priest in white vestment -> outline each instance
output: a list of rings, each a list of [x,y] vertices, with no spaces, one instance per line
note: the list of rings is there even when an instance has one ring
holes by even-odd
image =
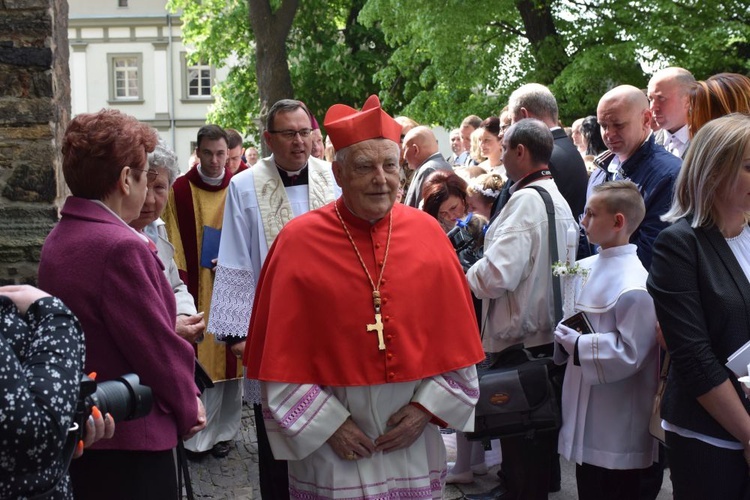
[[[273,154],[233,177],[228,189],[208,328],[217,338],[240,348],[247,335],[257,282],[268,251],[281,228],[293,218],[324,205],[341,193],[335,183],[330,164],[310,156],[311,136],[311,120],[309,112],[300,101],[285,99],[275,103],[269,111],[264,136]],[[259,468],[261,493],[264,497],[279,498],[286,495],[286,469],[283,462],[274,461],[267,443],[260,407],[261,400],[258,381],[247,380],[244,386],[244,399],[254,405],[259,448]]]

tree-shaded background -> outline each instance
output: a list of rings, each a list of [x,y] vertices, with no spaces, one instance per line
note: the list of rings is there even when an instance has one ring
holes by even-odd
[[[345,103],[358,108],[371,93],[378,94],[389,113],[407,115],[422,123],[456,126],[467,113],[484,117],[499,113],[511,91],[527,81],[548,85],[558,99],[564,123],[595,112],[598,97],[614,86],[627,83],[644,88],[652,70],[671,65],[686,67],[700,80],[723,70],[750,74],[750,0],[465,0],[210,0],[170,0],[170,8],[182,11],[184,44],[194,47],[193,58],[207,60],[215,66],[232,66],[228,78],[214,89],[218,100],[208,120],[256,135],[259,117],[280,97],[293,97],[305,102],[320,122],[331,103]]]

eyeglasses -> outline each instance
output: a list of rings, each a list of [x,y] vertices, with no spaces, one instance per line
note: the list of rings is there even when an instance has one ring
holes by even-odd
[[[310,137],[313,129],[305,128],[298,130],[287,130],[275,131],[269,130],[268,132],[271,134],[278,134],[282,136],[286,140],[290,141],[294,140],[297,135],[304,139]]]
[[[142,172],[146,173],[147,180],[148,182],[152,182],[156,180],[158,176],[158,172],[154,169],[140,169],[132,168],[131,166],[131,170]]]

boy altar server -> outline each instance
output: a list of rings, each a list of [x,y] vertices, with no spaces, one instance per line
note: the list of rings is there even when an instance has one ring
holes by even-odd
[[[658,384],[658,350],[656,344],[656,318],[653,302],[646,288],[647,272],[637,257],[635,245],[628,243],[631,235],[644,218],[645,207],[637,186],[629,181],[613,181],[595,187],[588,201],[582,222],[591,243],[601,245],[600,254],[579,261],[580,266],[589,271],[575,303],[576,311],[584,311],[593,329],[593,333],[583,334],[560,323],[555,332],[555,361],[560,364],[568,359],[562,397],[563,423],[559,436],[559,453],[567,459],[576,461],[576,476],[579,499],[631,499],[639,497],[640,471],[650,466],[657,458],[657,444],[648,431],[653,398]]]

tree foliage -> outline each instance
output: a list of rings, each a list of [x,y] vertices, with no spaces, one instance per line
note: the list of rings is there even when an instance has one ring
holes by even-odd
[[[645,88],[648,78],[644,66],[655,68],[676,65],[688,68],[700,79],[721,71],[749,72],[750,20],[747,0],[500,0],[490,3],[478,0],[448,0],[441,2],[426,0],[369,0],[360,17],[367,26],[380,26],[388,42],[396,48],[387,66],[375,76],[387,89],[403,78],[409,80],[399,95],[385,93],[385,101],[420,121],[456,124],[469,113],[487,116],[498,112],[513,89],[526,82],[537,82],[549,85],[558,99],[563,119],[567,121],[594,112],[599,97],[611,87],[626,83]]]
[[[359,107],[369,95],[378,91],[379,87],[372,76],[385,65],[392,51],[385,43],[383,35],[379,30],[362,26],[357,19],[365,0],[304,0],[299,3],[286,40],[287,66],[292,86],[290,94],[281,96],[303,100],[321,123],[326,110],[334,103],[344,103]],[[256,42],[260,43],[250,21],[250,2],[265,3],[273,14],[278,13],[284,1],[254,0],[170,0],[169,7],[172,11],[182,10],[182,31],[185,45],[192,49],[191,55],[196,59],[206,59],[216,66],[230,66],[228,78],[214,87],[216,101],[207,119],[222,125],[256,134],[261,127],[258,119],[263,113],[258,80]]]
[[[251,3],[262,4],[275,14],[290,1],[296,5],[294,19],[286,39],[286,65],[294,97],[305,101],[320,121],[329,105],[340,102],[359,107],[367,96],[377,92],[391,114],[404,114],[424,123],[456,126],[468,113],[485,117],[497,113],[505,104],[511,91],[521,84],[534,81],[548,85],[556,95],[564,122],[593,113],[600,96],[615,85],[628,83],[644,88],[652,70],[670,65],[686,67],[700,80],[720,71],[750,72],[750,27],[749,0],[455,0],[298,0],[240,0],[170,0],[171,9],[182,9],[184,43],[194,49],[193,55],[217,66],[230,65],[229,78],[215,87],[216,103],[208,119],[227,126],[254,132],[262,112],[260,95],[269,89],[258,87],[256,43],[259,39],[250,24]]]

